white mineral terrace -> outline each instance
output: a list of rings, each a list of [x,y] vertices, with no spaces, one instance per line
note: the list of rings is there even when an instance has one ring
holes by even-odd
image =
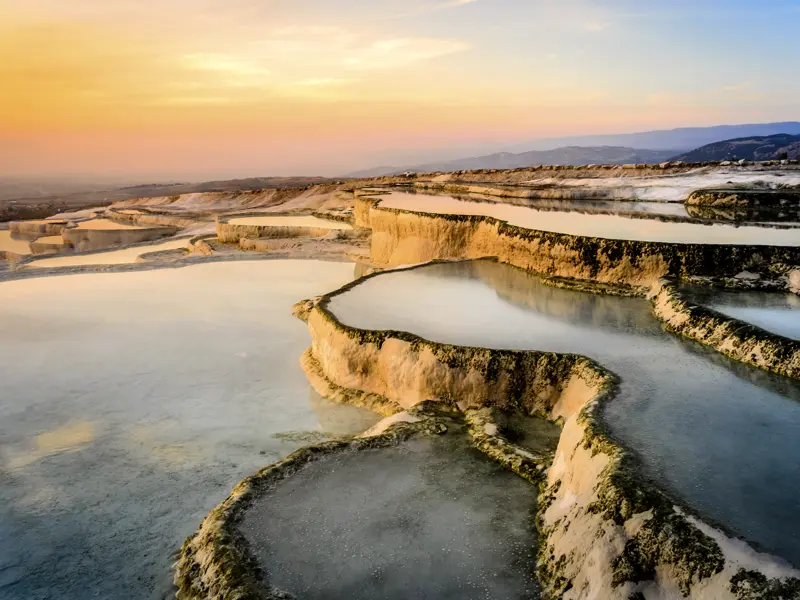
[[[151,252],[171,250],[189,247],[189,238],[184,238],[148,245],[143,245],[117,250],[87,254],[76,254],[35,260],[25,265],[25,268],[41,268],[87,266],[92,265],[106,265],[127,264],[136,262],[137,258],[143,254]]]
[[[274,215],[266,215],[262,216],[258,216],[238,217],[227,220],[230,225],[259,226],[292,227],[304,227],[337,230],[349,230],[353,228],[347,223],[322,219],[309,215],[288,216]]]
[[[711,189],[733,185],[743,187],[757,186],[761,189],[774,189],[780,186],[800,186],[800,171],[787,172],[746,170],[734,168],[702,168],[685,174],[647,177],[627,178],[615,177],[575,179],[535,179],[526,183],[538,185],[557,185],[562,187],[593,188],[610,191],[613,198],[677,202],[683,202],[692,191],[699,189]]]
[[[800,246],[800,232],[796,229],[779,229],[767,227],[665,222],[654,219],[634,219],[613,215],[555,211],[544,211],[497,202],[470,202],[447,196],[394,192],[387,196],[381,196],[380,207],[439,214],[474,215],[493,217],[527,229],[581,236],[653,242],[793,246]]]

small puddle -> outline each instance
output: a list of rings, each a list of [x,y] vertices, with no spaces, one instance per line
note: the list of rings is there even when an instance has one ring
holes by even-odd
[[[337,230],[348,230],[353,228],[349,224],[342,222],[326,220],[310,215],[287,216],[277,215],[272,216],[267,215],[263,216],[253,216],[232,218],[226,222],[232,225],[261,226],[290,227],[304,227]]]
[[[420,437],[391,448],[336,454],[311,463],[281,483],[248,509],[240,528],[267,573],[270,585],[303,599],[320,600],[333,598],[399,600],[411,598],[451,599],[482,598],[517,600],[540,598],[534,573],[538,541],[535,522],[537,488],[471,448],[463,434],[449,433],[441,437]]]

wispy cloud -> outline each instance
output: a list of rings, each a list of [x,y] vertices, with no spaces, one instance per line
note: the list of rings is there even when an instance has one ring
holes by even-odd
[[[415,10],[413,10],[397,14],[385,18],[388,20],[399,19],[418,16],[452,8],[454,8],[477,2],[479,0],[451,0],[446,2],[442,2],[421,6]]]

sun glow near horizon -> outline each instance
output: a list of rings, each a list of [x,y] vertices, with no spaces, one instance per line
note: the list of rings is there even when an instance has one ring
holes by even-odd
[[[791,118],[797,83],[775,80],[777,73],[749,70],[744,57],[737,66],[712,55],[704,64],[685,61],[692,47],[674,25],[680,14],[653,16],[627,12],[635,3],[582,0],[527,2],[521,0],[381,1],[176,0],[142,2],[87,0],[6,0],[0,3],[0,158],[8,173],[83,172],[187,172],[334,173],[417,155],[423,161],[441,152],[458,152],[550,136]],[[625,50],[652,39],[649,53]],[[774,32],[770,44],[789,43]],[[713,18],[698,12],[695,23]],[[718,28],[737,26],[723,21]]]

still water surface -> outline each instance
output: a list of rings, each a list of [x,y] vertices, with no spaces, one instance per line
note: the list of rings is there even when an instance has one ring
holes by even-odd
[[[312,393],[297,360],[309,343],[306,325],[290,316],[292,303],[342,285],[352,277],[353,264],[306,261],[257,261],[220,263],[131,273],[74,275],[0,283],[0,599],[171,598],[171,555],[214,505],[223,500],[238,480],[319,437],[363,431],[379,419],[370,412],[331,403]]]
[[[592,214],[573,211],[537,210],[531,207],[497,202],[475,202],[442,195],[433,195],[394,192],[381,197],[380,205],[384,207],[439,214],[473,215],[490,216],[524,228],[535,230],[601,238],[661,242],[683,243],[800,246],[800,235],[796,229],[779,229],[768,227],[726,224],[719,223],[707,224],[680,222],[667,222],[654,219],[631,218],[612,214]]]
[[[800,341],[800,296],[791,293],[735,292],[698,287],[689,287],[685,291],[692,300],[724,314],[755,325],[773,333]]]
[[[463,599],[534,600],[540,597],[534,574],[538,541],[535,523],[537,488],[471,447],[463,433],[449,433],[445,436],[416,438],[392,448],[337,454],[308,464],[255,503],[247,512],[240,529],[269,574],[270,584],[306,600],[346,599],[351,600]]]

